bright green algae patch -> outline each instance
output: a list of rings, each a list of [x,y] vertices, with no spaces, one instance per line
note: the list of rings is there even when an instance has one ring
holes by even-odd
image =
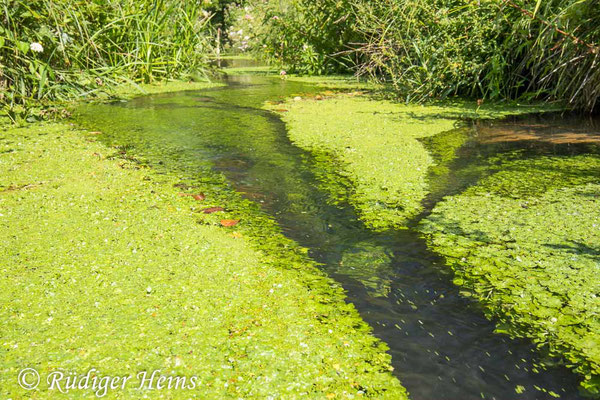
[[[423,140],[453,129],[460,119],[469,117],[488,118],[531,111],[531,108],[489,106],[478,110],[474,105],[464,103],[425,106],[400,104],[353,95],[339,95],[321,100],[310,98],[299,101],[289,101],[284,106],[282,117],[287,124],[290,139],[301,148],[317,153],[324,153],[339,163],[340,174],[352,184],[352,190],[347,199],[357,210],[363,221],[371,228],[378,230],[393,228],[402,228],[407,220],[416,215],[422,210],[422,201],[428,192],[427,174],[430,168],[435,165],[434,157],[428,152]],[[268,106],[274,110],[282,111],[282,105]]]
[[[254,74],[262,76],[278,77],[283,80],[287,81],[300,82],[309,84],[313,84],[321,88],[342,90],[340,89],[382,89],[384,86],[364,78],[359,78],[352,75],[337,75],[317,76],[289,74],[282,75],[282,70],[275,69],[273,66],[263,65],[256,61],[251,59],[239,58],[223,58],[224,61],[230,60],[231,64],[223,69],[223,72],[228,75],[252,75]],[[241,62],[242,66],[235,65]],[[243,65],[244,61],[247,65]]]
[[[165,93],[184,91],[199,90],[221,86],[224,84],[206,81],[189,81],[173,80],[171,81],[158,82],[150,84],[124,84],[116,89],[116,95],[125,98],[129,98],[141,95]]]
[[[370,335],[370,330],[352,306],[344,303],[344,294],[337,284],[319,272],[293,243],[278,233],[273,223],[258,221],[264,246],[259,252],[253,240],[255,211],[244,209],[242,199],[225,187],[215,188],[220,179],[207,177],[204,186],[188,187],[167,175],[158,175],[135,159],[95,142],[96,137],[60,124],[51,124],[0,132],[0,215],[2,280],[0,284],[0,320],[3,327],[1,382],[2,398],[54,398],[56,393],[48,391],[44,378],[38,391],[26,392],[17,385],[16,376],[21,368],[34,367],[44,376],[58,369],[83,373],[94,367],[104,375],[133,375],[133,383],[124,390],[111,391],[111,398],[141,397],[135,373],[160,369],[164,375],[199,376],[199,386],[193,390],[154,391],[150,395],[167,398],[279,398],[322,397],[349,398],[361,397],[404,399],[407,394],[390,372],[390,361],[383,344]],[[227,212],[205,215],[197,212],[207,206],[225,205]],[[178,195],[183,191],[194,193],[201,190],[208,194],[204,201]],[[242,219],[237,227],[223,228],[218,222],[223,218]],[[228,193],[228,204],[220,204],[224,196],[211,198],[213,192]],[[81,398],[81,391],[70,391],[66,397]]]
[[[498,320],[498,331],[532,339],[539,347],[562,359],[583,377],[583,386],[598,396],[600,388],[600,214],[600,157],[592,155],[569,157],[549,157],[525,158],[518,152],[490,160],[490,167],[498,170],[460,195],[446,198],[420,226],[421,231],[427,234],[431,248],[444,256],[456,274],[455,282],[484,304],[488,315]]]
[[[383,89],[384,86],[363,78],[358,78],[353,76],[343,75],[313,76],[307,76],[289,75],[286,79],[297,82],[302,82],[315,85],[321,88],[339,90],[349,90],[357,89],[366,90]]]

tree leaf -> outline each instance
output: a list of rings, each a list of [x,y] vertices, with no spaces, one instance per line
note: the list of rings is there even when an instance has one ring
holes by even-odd
[[[209,207],[211,208],[207,208],[203,210],[202,209],[202,213],[207,214],[212,214],[212,213],[225,211],[224,208],[220,207]]]
[[[194,195],[193,194],[193,198],[198,201],[202,201],[205,200],[206,196],[205,197],[204,193],[199,193]]]
[[[239,222],[239,220],[238,220],[225,219],[220,221],[221,225],[225,227],[231,227],[237,225]]]

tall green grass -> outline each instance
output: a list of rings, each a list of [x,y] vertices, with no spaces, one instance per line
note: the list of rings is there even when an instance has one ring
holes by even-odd
[[[273,61],[286,65],[290,70],[303,73],[325,73],[342,70],[370,76],[391,83],[395,88],[395,95],[407,101],[424,101],[458,95],[475,99],[510,99],[559,101],[573,108],[588,110],[597,109],[600,95],[600,6],[597,0],[327,0],[316,2],[309,0],[250,0],[256,23],[249,26],[254,32],[254,48]]]
[[[29,116],[39,103],[95,94],[113,85],[124,82],[149,82],[204,70],[206,58],[211,49],[210,32],[210,14],[203,9],[199,1],[162,0],[0,0],[0,104],[5,112],[13,121]]]
[[[460,95],[476,98],[562,101],[573,108],[592,110],[597,107],[600,94],[600,6],[596,0],[505,0],[501,1],[487,0],[474,1],[458,0],[381,0],[373,1],[353,0],[353,13],[356,17],[356,28],[362,35],[362,42],[351,49],[364,57],[357,71],[391,81],[408,100],[420,100],[451,95]]]

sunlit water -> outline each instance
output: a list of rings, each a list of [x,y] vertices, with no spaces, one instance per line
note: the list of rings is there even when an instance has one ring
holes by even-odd
[[[366,229],[349,206],[333,206],[328,203],[328,194],[320,189],[318,177],[324,173],[314,156],[292,145],[287,137],[284,125],[276,115],[260,109],[264,101],[281,99],[293,95],[318,91],[314,87],[273,78],[242,76],[228,79],[226,88],[142,97],[128,102],[90,106],[81,110],[80,121],[94,130],[101,130],[106,144],[130,146],[133,152],[149,160],[158,170],[167,169],[187,177],[201,177],[209,169],[221,171],[236,190],[262,205],[263,209],[277,220],[286,235],[310,249],[310,256],[322,264],[328,274],[342,284],[348,293],[348,300],[356,305],[362,316],[373,328],[375,334],[389,345],[396,373],[414,400],[533,399],[554,398],[537,388],[555,392],[568,400],[579,398],[575,376],[563,367],[555,366],[536,373],[534,365],[542,361],[531,345],[494,333],[494,323],[485,319],[478,305],[460,295],[441,259],[427,249],[424,240],[413,229],[378,235]],[[574,145],[562,142],[541,144],[533,137],[510,137],[507,126],[466,125],[462,130],[471,137],[460,150],[448,173],[430,177],[433,191],[425,202],[427,210],[446,194],[458,193],[481,177],[481,172],[470,173],[470,165],[498,152],[521,148],[535,154],[598,152],[597,145],[593,141]],[[542,360],[549,366],[553,360]]]

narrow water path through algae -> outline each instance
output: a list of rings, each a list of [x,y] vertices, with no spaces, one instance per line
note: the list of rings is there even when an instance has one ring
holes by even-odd
[[[351,206],[328,204],[329,194],[321,189],[318,178],[326,172],[319,157],[295,147],[288,139],[283,122],[274,114],[261,109],[264,102],[320,90],[307,84],[257,76],[238,76],[229,78],[224,88],[141,97],[131,101],[83,107],[79,116],[80,123],[103,132],[102,138],[107,144],[124,146],[159,170],[180,175],[188,179],[200,179],[210,171],[221,172],[234,189],[256,202],[279,223],[286,235],[309,249],[309,255],[322,264],[322,268],[348,291],[348,298],[374,330],[374,334],[389,345],[396,373],[414,400],[527,399],[579,399],[576,376],[563,367],[536,368],[543,361],[532,345],[494,333],[494,323],[487,320],[478,305],[461,296],[441,258],[428,250],[420,234],[410,229],[384,233],[374,233],[361,224]],[[468,160],[502,151],[503,140],[499,147],[474,138],[464,155],[431,173],[433,193],[427,200],[429,206],[448,193],[452,194],[478,179],[478,169],[469,174]],[[521,141],[511,141],[511,148],[522,145]],[[470,134],[471,130],[466,128],[458,134]],[[551,146],[542,151],[555,151]]]

